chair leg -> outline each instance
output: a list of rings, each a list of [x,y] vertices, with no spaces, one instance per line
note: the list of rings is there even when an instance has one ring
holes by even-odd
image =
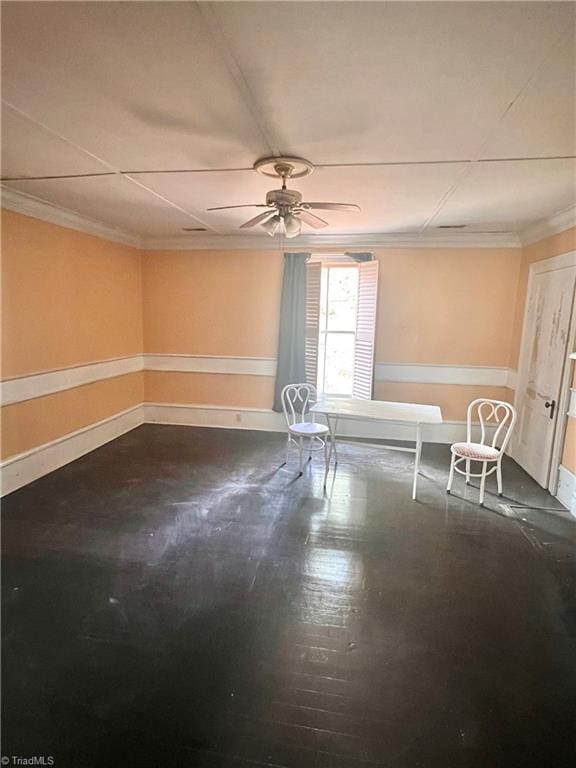
[[[482,470],[480,486],[480,495],[479,500],[480,506],[484,506],[484,500],[485,486],[486,478],[487,462],[482,462]]]
[[[312,459],[312,447],[314,438],[312,436],[309,440],[309,452],[308,461],[311,461]]]
[[[290,437],[288,434],[286,445],[285,456],[285,460],[281,466],[285,466],[288,462],[289,457],[290,441]]]
[[[328,441],[326,438],[324,441],[324,453],[325,465],[324,484],[324,488],[326,488],[327,481],[329,469],[329,450]]]
[[[497,479],[498,495],[501,496],[503,495],[503,489],[502,474],[501,461],[498,461],[496,471]]]
[[[303,475],[303,439],[301,436],[299,439],[299,475]]]
[[[456,459],[456,455],[452,452],[451,459],[450,468],[448,482],[446,492],[450,494],[452,486],[453,479],[454,473],[454,467]]]
[[[470,472],[471,464],[470,460],[466,460],[466,484],[470,484]]]

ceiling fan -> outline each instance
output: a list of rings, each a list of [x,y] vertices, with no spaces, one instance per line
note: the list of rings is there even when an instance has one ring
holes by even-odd
[[[302,193],[287,189],[287,180],[308,175],[313,171],[313,164],[300,158],[286,157],[271,157],[261,159],[254,164],[255,170],[268,176],[282,179],[282,188],[267,191],[265,203],[214,207],[206,210],[211,211],[241,208],[265,208],[268,209],[242,224],[240,228],[249,228],[260,224],[269,236],[274,236],[277,232],[284,233],[288,239],[300,234],[303,222],[317,230],[328,226],[328,222],[311,212],[312,210],[343,211],[361,211],[358,205],[348,203],[308,202],[302,200]]]

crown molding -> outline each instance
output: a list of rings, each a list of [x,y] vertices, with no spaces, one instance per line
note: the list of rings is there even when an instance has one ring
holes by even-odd
[[[576,226],[576,206],[570,206],[552,216],[533,223],[529,225],[519,232],[519,238],[522,245],[527,246],[546,238],[552,236]]]
[[[520,241],[516,233],[465,233],[461,232],[449,234],[441,233],[417,233],[332,235],[326,234],[319,234],[311,236],[301,236],[281,241],[265,236],[216,235],[166,238],[146,238],[141,245],[144,250],[245,250],[286,251],[306,249],[337,248],[349,250],[356,248],[516,248],[520,246]]]
[[[448,232],[432,231],[420,233],[378,233],[345,235],[325,234],[306,235],[283,241],[281,247],[279,240],[265,235],[191,235],[163,238],[141,238],[130,233],[107,225],[50,203],[34,196],[0,185],[2,196],[2,207],[44,221],[143,250],[257,250],[272,251],[293,249],[352,248],[515,248],[528,245],[576,226],[576,206],[571,206],[546,219],[530,224],[519,232],[483,233],[466,232],[461,230]]]
[[[34,196],[0,185],[2,206],[4,208],[37,219],[102,238],[106,240],[138,248],[142,248],[142,240],[131,234],[90,219],[70,210],[59,207]]]

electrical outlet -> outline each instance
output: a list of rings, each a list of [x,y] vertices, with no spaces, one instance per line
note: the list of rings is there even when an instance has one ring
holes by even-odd
[[[235,419],[236,421],[236,423],[241,423],[242,419],[242,417],[241,413],[236,413]]]

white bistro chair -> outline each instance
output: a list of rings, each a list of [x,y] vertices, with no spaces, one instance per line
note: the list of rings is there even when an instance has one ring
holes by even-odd
[[[302,382],[301,384],[289,384],[283,388],[281,397],[288,430],[286,453],[286,464],[291,444],[299,448],[299,477],[303,472],[303,455],[306,439],[309,456],[308,460],[312,459],[312,452],[316,450],[323,450],[325,463],[325,482],[327,477],[329,461],[328,440],[329,431],[328,426],[308,420],[309,414],[309,409],[317,400],[316,388]]]
[[[481,507],[484,503],[485,482],[487,476],[496,471],[498,495],[502,497],[502,473],[501,464],[503,455],[510,438],[516,419],[516,412],[513,406],[506,402],[489,399],[476,399],[470,403],[467,413],[467,433],[466,442],[455,443],[451,447],[451,462],[447,489],[447,493],[451,492],[454,471],[466,476],[466,483],[469,484],[471,477],[481,477],[479,501]],[[472,424],[474,416],[479,423],[480,437],[479,442],[472,442]],[[472,461],[482,463],[482,469],[480,473],[471,473],[470,466]],[[487,434],[487,429],[494,429],[493,438],[489,440]],[[465,470],[458,468],[464,462]],[[487,464],[494,464],[489,471]]]

